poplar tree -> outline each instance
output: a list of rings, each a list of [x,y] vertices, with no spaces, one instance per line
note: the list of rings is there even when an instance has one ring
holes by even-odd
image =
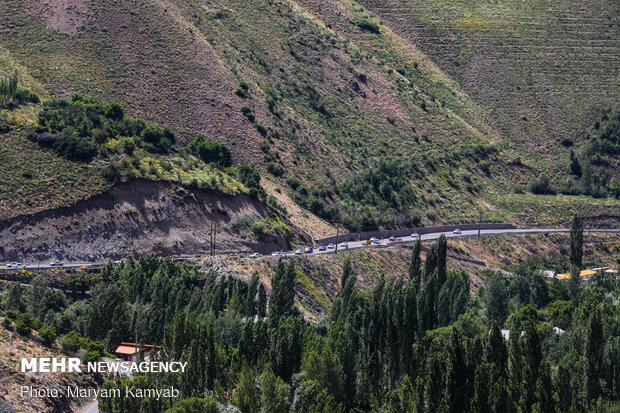
[[[485,348],[485,360],[489,363],[493,364],[497,367],[498,371],[501,376],[506,376],[507,370],[507,362],[508,354],[504,338],[497,323],[493,321],[488,336],[487,344]]]
[[[22,298],[22,294],[21,287],[20,283],[16,281],[16,282],[11,283],[8,289],[8,294],[6,300],[6,309],[13,310],[19,312],[23,312],[25,307]]]
[[[448,363],[446,377],[446,388],[445,392],[446,406],[448,412],[462,412],[466,410],[466,406],[467,396],[465,392],[465,388],[467,376],[467,369],[464,351],[458,329],[452,328],[448,353]]]
[[[254,375],[252,371],[249,367],[245,366],[242,371],[239,379],[239,383],[236,389],[233,402],[239,409],[243,413],[258,413],[259,409],[259,400],[258,398]]]
[[[270,300],[270,307],[269,316],[276,317],[292,315],[297,314],[294,302],[295,294],[294,288],[296,281],[296,271],[294,262],[292,260],[289,264],[285,264],[283,260],[280,259],[277,266],[276,272],[273,278],[272,285],[272,290]]]
[[[418,239],[415,244],[413,249],[411,258],[408,270],[409,279],[409,283],[413,284],[417,289],[420,285],[422,276],[421,269],[422,264],[420,255],[421,251],[421,241],[422,240]]]
[[[255,274],[251,277],[248,289],[245,304],[245,315],[250,318],[256,314],[256,298],[258,287],[259,282],[259,278],[257,274]]]
[[[354,309],[355,298],[356,294],[356,276],[352,268],[350,258],[347,258],[343,266],[341,281],[341,289],[334,301],[332,316],[332,322],[335,324],[342,324],[345,322],[350,311]]]
[[[266,316],[267,294],[266,290],[263,284],[261,283],[260,282],[258,290],[257,311],[259,317],[264,317]]]
[[[596,400],[600,393],[600,385],[599,381],[600,365],[602,353],[603,339],[603,335],[600,309],[597,307],[591,314],[588,324],[584,357],[586,366],[585,377],[585,393],[587,398],[586,402],[589,403],[594,400]]]
[[[285,413],[289,412],[289,400],[290,386],[284,382],[281,378],[275,376],[275,374],[269,369],[263,372],[260,377],[261,395],[261,413]]]
[[[540,339],[535,322],[527,322],[525,329],[525,333],[522,339],[522,376],[521,397],[519,403],[520,408],[524,411],[531,411],[536,399],[537,384],[538,380],[540,367],[543,359]]]
[[[571,224],[570,235],[570,260],[572,265],[577,267],[578,269],[582,269],[583,242],[583,223],[581,218],[575,215],[572,220]]]
[[[564,364],[560,363],[558,366],[554,379],[555,385],[555,400],[558,412],[567,412],[569,411],[574,400],[573,392],[571,384],[571,377],[570,373]]]
[[[570,277],[568,281],[568,289],[570,297],[573,303],[573,305],[577,305],[581,292],[581,288],[580,271],[578,267],[573,265],[571,269]]]
[[[443,233],[439,238],[437,242],[437,290],[439,291],[442,287],[446,280],[447,276],[447,239]]]
[[[49,290],[47,279],[42,275],[37,275],[32,281],[30,291],[30,302],[29,309],[34,318],[40,318],[44,316],[41,311],[43,307],[46,294]]]
[[[539,372],[536,387],[536,402],[534,406],[535,411],[542,413],[555,413],[555,405],[553,387],[551,379],[550,366],[548,361],[544,359],[539,368]]]
[[[216,376],[216,362],[217,364],[216,356],[215,339],[214,328],[213,323],[209,322],[207,326],[206,343],[206,386],[208,390],[213,390]]]

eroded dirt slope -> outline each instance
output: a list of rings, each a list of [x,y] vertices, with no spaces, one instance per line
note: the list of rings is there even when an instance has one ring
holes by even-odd
[[[228,196],[218,192],[189,188],[164,182],[138,180],[117,185],[109,192],[78,203],[71,207],[45,211],[32,215],[15,218],[0,224],[0,261],[20,260],[26,262],[40,262],[55,258],[61,258],[68,261],[84,261],[93,262],[124,257],[131,253],[142,254],[152,252],[163,255],[208,253],[210,242],[210,227],[212,222],[217,223],[217,253],[247,252],[253,250],[266,252],[280,248],[287,248],[286,241],[283,237],[268,236],[260,243],[250,235],[252,225],[257,220],[272,216],[272,210],[246,195]]]

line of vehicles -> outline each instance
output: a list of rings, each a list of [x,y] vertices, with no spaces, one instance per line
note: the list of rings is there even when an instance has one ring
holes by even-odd
[[[381,245],[382,242],[383,241],[376,237],[371,237],[370,239],[365,241],[361,241],[363,245]],[[307,247],[304,249],[298,249],[292,254],[297,255],[305,255],[314,253],[314,249],[311,247]],[[317,250],[320,252],[325,252],[329,250],[335,250],[336,246],[332,242],[331,244],[319,246]],[[338,246],[339,249],[348,249],[350,245],[346,242],[341,242]],[[281,251],[275,251],[271,253],[271,256],[278,257],[286,254]],[[262,254],[258,253],[249,254],[249,258],[258,258],[262,256]],[[461,229],[457,229],[452,230],[453,235],[461,235],[462,233]],[[416,233],[412,233],[409,237],[415,239],[420,239],[420,234]],[[392,236],[388,238],[388,242],[393,242],[397,241],[399,237]]]
[[[25,268],[28,266],[27,265],[20,262],[10,262],[6,264],[7,269],[8,268]],[[64,262],[60,260],[57,260],[50,262],[49,266],[52,267],[60,267],[64,266]]]

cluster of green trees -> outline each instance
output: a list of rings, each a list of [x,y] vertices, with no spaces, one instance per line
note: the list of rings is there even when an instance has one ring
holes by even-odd
[[[0,74],[0,108],[6,108],[10,109],[27,103],[39,103],[40,100],[38,95],[29,90],[18,87],[19,81],[17,73],[16,71],[10,76],[4,76]]]
[[[381,159],[364,174],[357,179],[349,181],[335,187],[334,191],[327,189],[316,189],[310,190],[294,178],[289,178],[288,183],[294,191],[292,197],[296,203],[328,221],[340,220],[349,231],[356,231],[360,228],[365,231],[381,228],[412,227],[420,225],[420,218],[409,210],[415,205],[416,197],[409,180],[407,169],[396,160]],[[335,196],[340,200],[339,212],[333,205],[336,203]]]
[[[610,110],[604,110],[600,118],[586,135],[587,142],[580,155],[571,149],[567,169],[570,176],[553,183],[546,177],[542,177],[533,181],[530,186],[531,192],[539,194],[548,194],[559,193],[573,195],[586,195],[599,198],[608,197],[620,198],[620,114],[620,110],[615,108]]]
[[[46,276],[38,275],[32,280],[30,289],[23,290],[19,282],[11,283],[7,289],[3,291],[0,301],[0,309],[4,310],[3,326],[8,329],[13,329],[21,336],[25,338],[29,337],[34,329],[43,344],[49,346],[54,344],[59,334],[64,334],[60,339],[60,344],[65,351],[71,353],[84,349],[83,360],[88,361],[95,361],[104,355],[104,347],[102,343],[83,336],[73,330],[73,323],[66,320],[73,320],[75,315],[64,293],[59,290],[50,288]],[[76,306],[84,305],[80,303]]]
[[[147,374],[105,382],[104,387],[178,388],[179,399],[131,398],[101,398],[101,412],[180,412],[239,411],[243,413],[266,412],[333,412],[364,411],[397,412],[584,411],[607,408],[620,401],[620,288],[619,279],[598,275],[585,284],[576,277],[570,283],[547,284],[538,273],[523,266],[515,275],[500,273],[488,276],[484,286],[472,297],[468,275],[447,270],[445,237],[429,248],[425,261],[421,261],[421,243],[415,244],[407,274],[391,279],[380,278],[373,290],[358,290],[357,275],[350,261],[344,262],[340,290],[335,298],[330,316],[313,325],[305,322],[295,303],[296,262],[280,260],[272,277],[270,296],[256,274],[248,281],[209,273],[201,284],[197,269],[148,255],[136,260],[130,257],[118,266],[106,265],[91,289],[91,299],[72,302],[59,298],[60,305],[45,304],[53,293],[39,287],[23,294],[18,284],[4,291],[3,308],[20,316],[24,310],[44,318],[43,324],[62,332],[61,342],[66,349],[86,348],[85,358],[95,357],[103,351],[98,341],[111,351],[122,340],[161,345],[161,351],[152,354],[153,359],[188,361],[184,374]],[[580,222],[575,222],[571,261],[576,268],[580,259]],[[553,330],[558,326],[565,330],[562,335]],[[500,328],[510,330],[506,339]]]
[[[232,158],[230,150],[226,145],[213,140],[205,140],[204,135],[198,135],[188,146],[190,152],[207,164],[211,163],[216,165],[220,168],[225,168],[232,165]]]
[[[620,315],[614,301],[618,296],[618,281],[596,276],[586,287],[578,283],[578,297],[575,301],[534,280],[537,274],[526,275],[526,295],[519,280],[524,276],[492,275],[477,295],[470,299],[468,276],[446,270],[446,243],[444,238],[431,247],[424,263],[420,258],[421,244],[416,244],[407,276],[389,280],[381,279],[373,291],[358,291],[355,273],[349,261],[342,270],[341,289],[334,302],[331,317],[313,326],[305,324],[294,303],[295,264],[280,261],[272,280],[272,291],[267,312],[266,293],[256,277],[248,285],[228,279],[208,282],[204,290],[193,293],[186,306],[175,304],[176,314],[163,330],[163,350],[156,356],[162,359],[184,359],[191,366],[184,376],[147,375],[133,380],[123,379],[105,386],[174,386],[182,390],[182,400],[176,407],[169,401],[145,400],[140,407],[146,411],[208,409],[231,404],[243,412],[273,412],[382,411],[386,412],[485,411],[584,411],[619,399]],[[105,400],[103,411],[120,411],[137,402],[131,399]],[[557,321],[567,330],[561,336],[553,332]],[[500,330],[503,325],[511,331],[507,342]],[[236,318],[237,330],[229,327]]]
[[[53,147],[58,153],[67,158],[79,161],[89,161],[99,154],[106,155],[105,143],[110,139],[117,139],[122,137],[122,148],[128,155],[132,155],[136,147],[141,147],[152,153],[169,153],[176,140],[173,132],[168,128],[133,118],[125,114],[121,106],[115,103],[104,105],[95,98],[74,94],[68,99],[54,99],[44,102],[35,130],[30,138],[42,145]]]

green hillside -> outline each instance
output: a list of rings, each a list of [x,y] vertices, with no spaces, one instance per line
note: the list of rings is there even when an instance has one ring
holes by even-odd
[[[118,0],[79,2],[11,0],[0,3],[0,63],[7,74],[17,66],[29,85],[49,96],[68,96],[75,92],[96,96],[104,102],[121,102],[131,115],[171,127],[181,146],[200,134],[228,145],[235,165],[248,161],[257,164],[264,178],[296,204],[331,222],[339,220],[349,229],[385,227],[474,220],[483,209],[485,219],[521,222],[525,211],[534,211],[539,198],[528,194],[530,181],[542,173],[558,181],[568,176],[569,145],[581,154],[585,141],[582,137],[603,109],[617,101],[617,21],[611,17],[605,31],[601,22],[618,7],[601,3],[586,11],[556,2],[543,9],[564,31],[550,25],[542,31],[541,3],[518,8],[516,4],[405,2],[298,1]],[[570,43],[581,24],[588,24],[589,43]],[[566,220],[571,214],[560,211],[549,218],[552,223]],[[581,201],[571,195],[563,199],[575,210]],[[608,213],[607,203],[595,213]],[[601,195],[614,197],[613,190]]]

